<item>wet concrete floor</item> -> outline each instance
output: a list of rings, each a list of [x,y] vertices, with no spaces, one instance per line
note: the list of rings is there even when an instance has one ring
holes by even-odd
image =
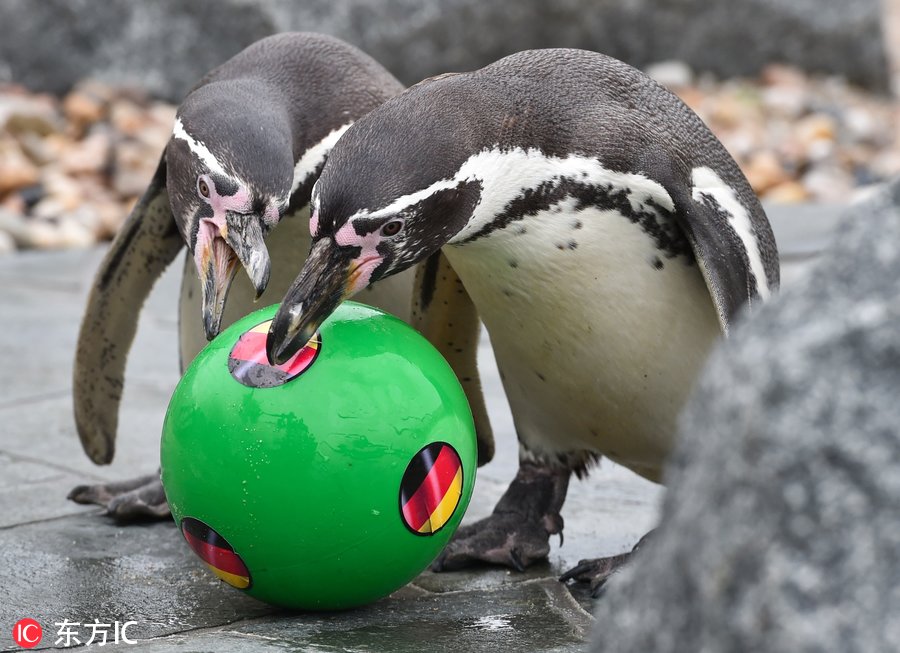
[[[441,574],[425,572],[406,588],[365,608],[335,613],[291,613],[263,604],[218,581],[190,551],[171,521],[120,527],[96,509],[68,503],[65,496],[73,486],[86,482],[122,479],[157,469],[159,435],[168,399],[178,379],[175,302],[180,265],[174,266],[157,285],[143,313],[127,371],[116,458],[109,467],[95,467],[82,452],[72,421],[71,370],[75,342],[87,291],[103,249],[55,253],[26,253],[0,259],[0,352],[6,370],[0,377],[0,651],[20,650],[10,637],[15,623],[29,616],[45,629],[38,649],[87,643],[94,629],[96,646],[105,630],[112,645],[115,622],[130,622],[125,637],[137,643],[116,646],[151,651],[498,651],[582,651],[592,623],[590,598],[584,588],[561,585],[556,576],[582,558],[619,553],[630,548],[654,523],[662,489],[605,460],[587,481],[573,481],[564,510],[565,542],[554,538],[549,560],[522,573],[492,568]],[[466,522],[488,515],[516,470],[515,434],[486,338],[481,349],[482,371],[498,448],[496,460],[479,471]],[[770,211],[784,259],[784,283],[790,283],[820,249],[838,214],[835,208],[806,206]],[[72,625],[66,638],[59,625],[66,621]],[[85,626],[99,622],[110,628]]]

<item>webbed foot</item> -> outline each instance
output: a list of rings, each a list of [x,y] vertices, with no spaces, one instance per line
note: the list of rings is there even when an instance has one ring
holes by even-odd
[[[634,554],[648,539],[654,531],[652,531],[641,538],[631,551],[618,555],[601,558],[580,560],[577,565],[560,576],[560,582],[574,581],[578,583],[589,583],[592,597],[596,598],[602,595],[607,581],[618,571],[629,562]]]
[[[69,499],[80,504],[95,504],[105,508],[108,515],[122,523],[149,520],[168,519],[170,514],[159,473],[156,473],[125,481],[102,484],[77,486],[68,495]]]
[[[550,550],[549,539],[552,534],[562,534],[563,522],[560,512],[567,491],[570,472],[529,462],[521,464],[517,475],[489,517],[460,529],[431,567],[436,572],[465,568],[481,562],[506,566],[521,571],[538,560],[545,559]]]

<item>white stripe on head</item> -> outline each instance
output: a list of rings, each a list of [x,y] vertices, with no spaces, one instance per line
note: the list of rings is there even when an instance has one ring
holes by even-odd
[[[206,166],[211,171],[226,177],[230,176],[204,143],[195,139],[185,130],[180,118],[176,118],[173,130],[173,137],[177,139],[184,140],[187,144],[191,152],[197,156]]]
[[[761,299],[766,300],[771,294],[758,242],[747,210],[738,198],[733,188],[726,183],[715,171],[707,167],[699,167],[692,170],[692,197],[696,201],[704,204],[704,196],[710,196],[726,214],[728,222],[741,241],[747,254],[751,270],[756,280],[757,291]]]
[[[426,188],[397,198],[388,205],[375,211],[364,209],[350,217],[351,221],[358,217],[378,218],[398,213],[437,192],[454,187],[465,181],[478,180],[482,185],[481,200],[464,228],[448,242],[459,242],[476,233],[503,211],[510,201],[522,195],[524,191],[539,187],[542,183],[566,178],[590,185],[609,186],[612,191],[628,191],[628,199],[634,211],[647,210],[649,201],[668,212],[674,210],[674,203],[662,185],[641,174],[618,172],[606,168],[595,158],[573,154],[566,157],[549,156],[534,148],[502,149],[496,147],[482,151],[466,160],[452,178],[437,181]]]
[[[348,123],[333,130],[320,141],[306,150],[301,156],[295,165],[291,194],[293,194],[308,177],[316,172],[317,168],[323,163],[329,152],[338,140],[351,125],[353,123]]]

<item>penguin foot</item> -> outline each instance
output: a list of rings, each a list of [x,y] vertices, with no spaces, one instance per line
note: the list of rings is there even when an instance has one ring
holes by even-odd
[[[123,523],[151,520],[165,519],[170,517],[170,513],[159,474],[155,473],[126,481],[103,484],[77,486],[68,494],[68,499],[80,504],[94,504],[106,508],[106,514]]]
[[[590,583],[591,597],[596,598],[602,595],[608,580],[631,559],[633,552],[627,552],[619,555],[602,558],[580,560],[577,565],[563,574],[559,578],[560,582],[574,581],[578,583]]]
[[[566,495],[570,471],[532,463],[522,463],[515,478],[495,508],[491,516],[460,529],[444,550],[432,564],[431,569],[436,572],[457,570],[482,563],[506,566],[522,572],[532,564],[547,557],[550,549],[549,539],[552,534],[559,534],[562,541],[563,519],[559,512]]]
[[[653,530],[642,537],[630,552],[602,558],[580,560],[577,565],[563,574],[559,578],[560,582],[574,581],[578,583],[590,583],[591,597],[598,598],[603,594],[607,581],[630,561],[632,557],[651,535]]]
[[[545,524],[524,522],[519,514],[495,514],[471,525],[461,528],[436,560],[431,565],[431,570],[437,572],[458,570],[480,563],[485,563],[509,567],[521,572],[535,562],[546,558],[550,550],[549,537],[554,532],[561,533],[562,519],[558,519],[558,529],[554,524],[552,532]]]

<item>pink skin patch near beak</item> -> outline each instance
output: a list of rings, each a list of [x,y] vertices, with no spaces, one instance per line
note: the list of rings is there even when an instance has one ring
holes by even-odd
[[[280,218],[280,215],[278,207],[274,205],[268,205],[263,215],[264,222],[271,227],[278,223]]]
[[[352,224],[348,222],[336,232],[334,238],[336,243],[341,246],[352,246],[362,248],[359,256],[351,262],[346,292],[346,296],[353,295],[368,286],[373,272],[383,262],[383,256],[376,250],[383,238],[377,230],[363,236],[357,234]]]
[[[209,190],[209,197],[202,199],[213,208],[213,218],[204,217],[200,219],[194,251],[194,258],[202,279],[205,272],[209,256],[214,256],[214,270],[226,272],[229,248],[226,243],[227,233],[226,213],[230,211],[237,212],[245,212],[249,210],[252,203],[249,191],[242,187],[233,195],[220,195],[217,191],[215,185],[211,180],[207,180],[207,186]],[[275,219],[277,222],[277,209],[272,208],[276,213]],[[269,209],[265,217],[269,219]]]
[[[194,253],[194,257],[197,267],[201,274],[205,273],[209,257],[214,256],[219,257],[217,251],[222,248],[215,245],[217,240],[224,246],[227,233],[227,227],[224,215],[211,218],[202,218],[198,229]],[[220,266],[215,266],[217,270]]]
[[[236,257],[227,242],[227,230],[226,211],[248,211],[252,204],[249,191],[241,187],[235,195],[220,195],[211,179],[206,179],[210,197],[202,199],[213,208],[213,217],[200,218],[194,250],[194,259],[201,281],[206,279],[210,261],[212,264],[215,287],[224,287],[230,279],[236,265]]]
[[[224,220],[225,211],[231,211],[241,213],[249,211],[252,203],[249,191],[244,188],[240,188],[234,195],[220,195],[215,189],[214,184],[209,184],[210,190],[210,196],[208,200],[213,209],[215,217],[222,216]]]

